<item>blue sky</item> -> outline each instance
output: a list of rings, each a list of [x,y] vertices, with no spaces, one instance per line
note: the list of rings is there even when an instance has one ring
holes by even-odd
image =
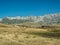
[[[60,13],[60,0],[0,0],[0,17],[12,16],[10,17],[15,16],[30,16],[31,15],[38,16],[42,15],[47,14]]]

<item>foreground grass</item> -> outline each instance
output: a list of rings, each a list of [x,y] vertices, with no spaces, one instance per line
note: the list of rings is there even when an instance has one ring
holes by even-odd
[[[5,27],[4,29],[4,27],[0,27],[0,45],[60,45],[60,32],[54,32],[50,31],[50,32],[45,29],[41,29],[31,28],[23,28],[19,27],[21,28],[13,27],[7,27],[9,28]]]

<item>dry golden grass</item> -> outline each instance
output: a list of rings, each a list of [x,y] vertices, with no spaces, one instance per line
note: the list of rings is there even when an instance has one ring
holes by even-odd
[[[60,45],[60,37],[59,38],[58,37],[56,38],[52,36],[52,37],[49,37],[49,34],[52,34],[52,33],[49,33],[48,29],[26,28],[26,27],[18,27],[18,26],[14,26],[14,25],[7,25],[7,27],[4,27],[5,25],[2,28],[0,24],[0,45]],[[48,33],[47,32],[48,32]],[[60,33],[59,34],[60,34]],[[48,35],[47,34],[48,34]],[[44,35],[44,36],[43,36]],[[46,35],[46,36],[45,35]]]

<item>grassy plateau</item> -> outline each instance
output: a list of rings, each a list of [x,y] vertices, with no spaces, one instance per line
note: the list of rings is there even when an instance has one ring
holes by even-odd
[[[38,28],[26,27],[14,25],[0,24],[0,45],[60,45],[60,28]]]

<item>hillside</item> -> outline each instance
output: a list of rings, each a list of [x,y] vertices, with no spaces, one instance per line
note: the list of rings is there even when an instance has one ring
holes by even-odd
[[[1,19],[0,20],[0,45],[60,45],[60,14],[48,14],[50,15],[38,16],[34,16],[20,17],[21,16],[15,17],[5,17]]]

